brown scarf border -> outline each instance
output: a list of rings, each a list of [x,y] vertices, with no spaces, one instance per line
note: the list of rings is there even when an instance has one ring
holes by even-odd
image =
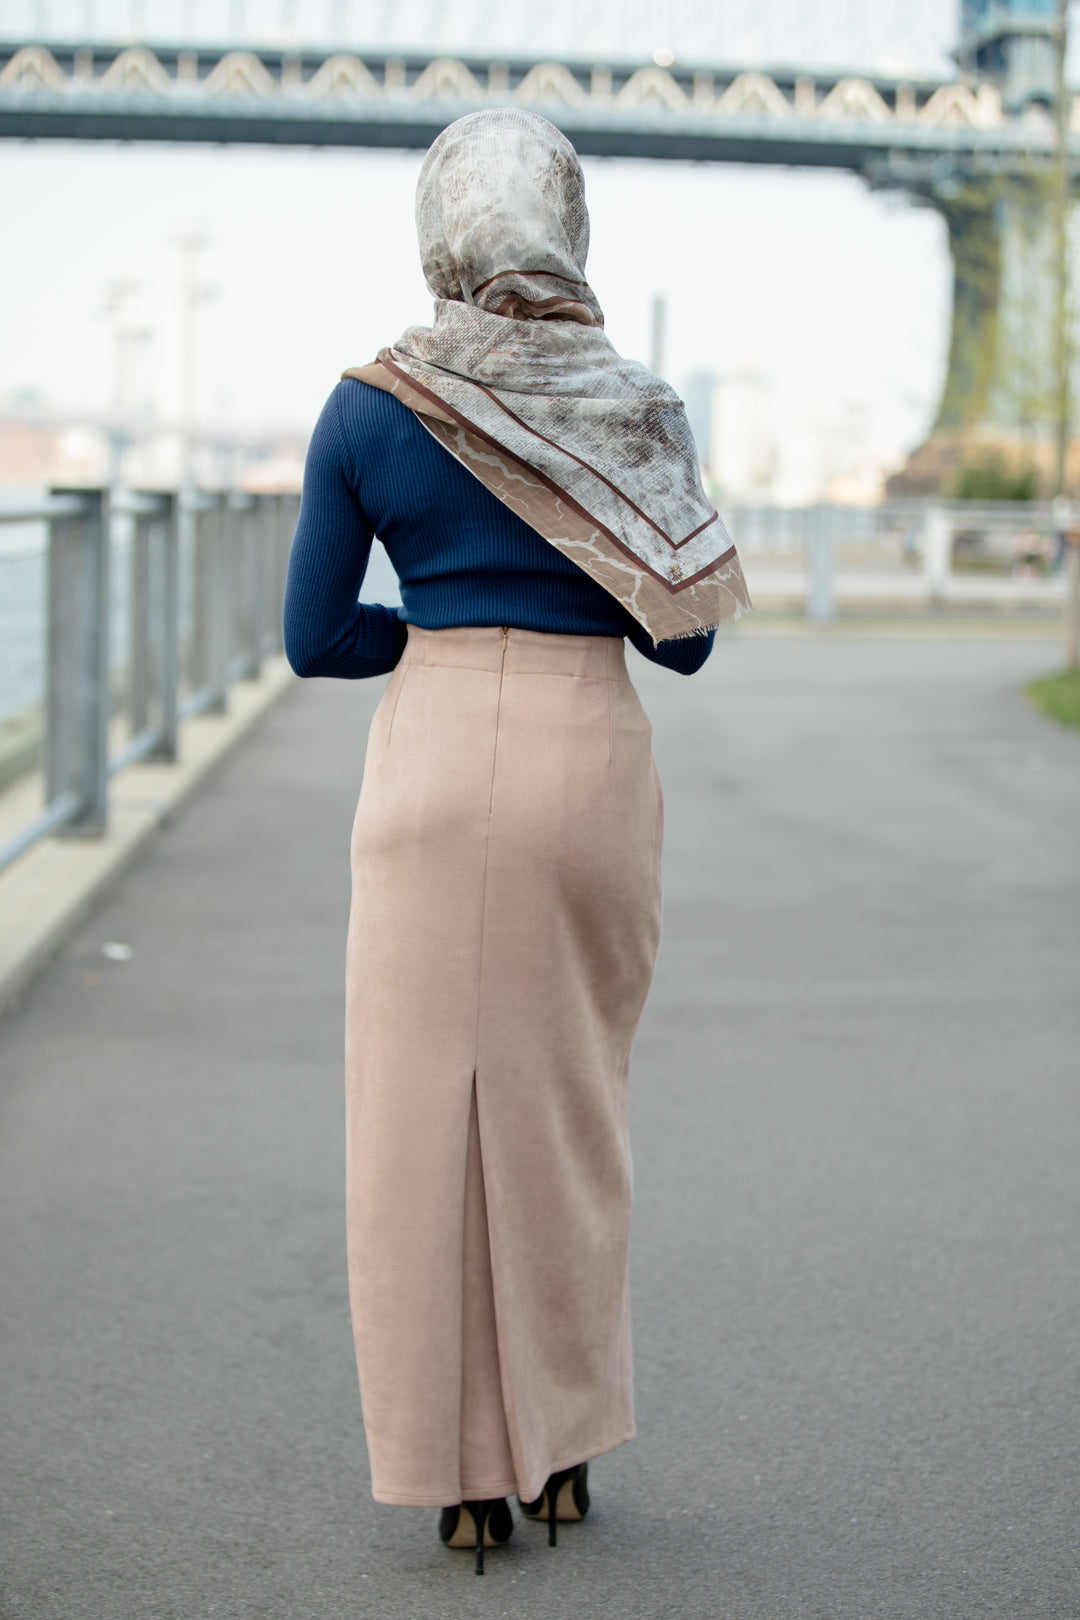
[[[416,414],[426,429],[499,499],[618,600],[645,627],[655,643],[709,630],[742,616],[752,606],[734,545],[685,581],[676,557],[667,579],[643,561],[549,477],[509,454],[503,447],[389,360],[384,352],[374,363],[346,370],[341,376],[356,379],[391,393]],[[668,542],[674,551],[687,542]]]

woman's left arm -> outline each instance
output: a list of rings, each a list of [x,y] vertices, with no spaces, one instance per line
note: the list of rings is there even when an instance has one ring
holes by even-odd
[[[300,676],[327,676],[350,679],[380,675],[393,669],[403,654],[408,629],[393,609],[380,604],[360,604],[358,597],[375,533],[353,490],[348,453],[340,428],[336,392],[328,401],[315,428],[306,459],[300,515],[290,554],[283,613],[284,647],[291,666]]]

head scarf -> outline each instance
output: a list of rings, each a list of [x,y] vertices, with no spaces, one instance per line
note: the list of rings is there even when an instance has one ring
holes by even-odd
[[[395,393],[488,489],[620,601],[656,641],[701,632],[736,617],[751,605],[731,537],[701,487],[697,452],[682,403],[671,388],[639,363],[622,359],[603,332],[603,313],[584,272],[590,233],[582,172],[572,145],[552,124],[527,110],[501,108],[469,114],[447,127],[430,147],[417,184],[416,218],[424,274],[436,301],[433,327],[411,327],[372,364],[345,372]]]

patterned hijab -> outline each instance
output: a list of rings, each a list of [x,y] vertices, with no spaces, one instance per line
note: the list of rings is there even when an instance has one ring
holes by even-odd
[[[693,634],[740,616],[751,604],[731,537],[701,488],[697,453],[682,403],[668,385],[637,362],[622,359],[604,334],[602,310],[584,275],[590,233],[582,172],[572,145],[552,124],[527,110],[503,108],[469,114],[447,127],[430,147],[418,181],[416,213],[423,272],[436,301],[433,327],[411,327],[372,364],[345,372],[396,394],[455,457],[503,502],[619,600],[656,641]]]

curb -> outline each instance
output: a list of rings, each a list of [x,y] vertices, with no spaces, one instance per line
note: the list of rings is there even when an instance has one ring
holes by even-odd
[[[109,829],[104,839],[47,838],[32,848],[0,876],[0,1016],[16,1003],[34,979],[162,827],[297,680],[283,657],[267,661],[260,680],[235,683],[229,690],[229,711],[223,715],[200,715],[186,721],[180,733],[181,759],[175,763],[147,762],[131,766],[116,775],[110,784]]]

